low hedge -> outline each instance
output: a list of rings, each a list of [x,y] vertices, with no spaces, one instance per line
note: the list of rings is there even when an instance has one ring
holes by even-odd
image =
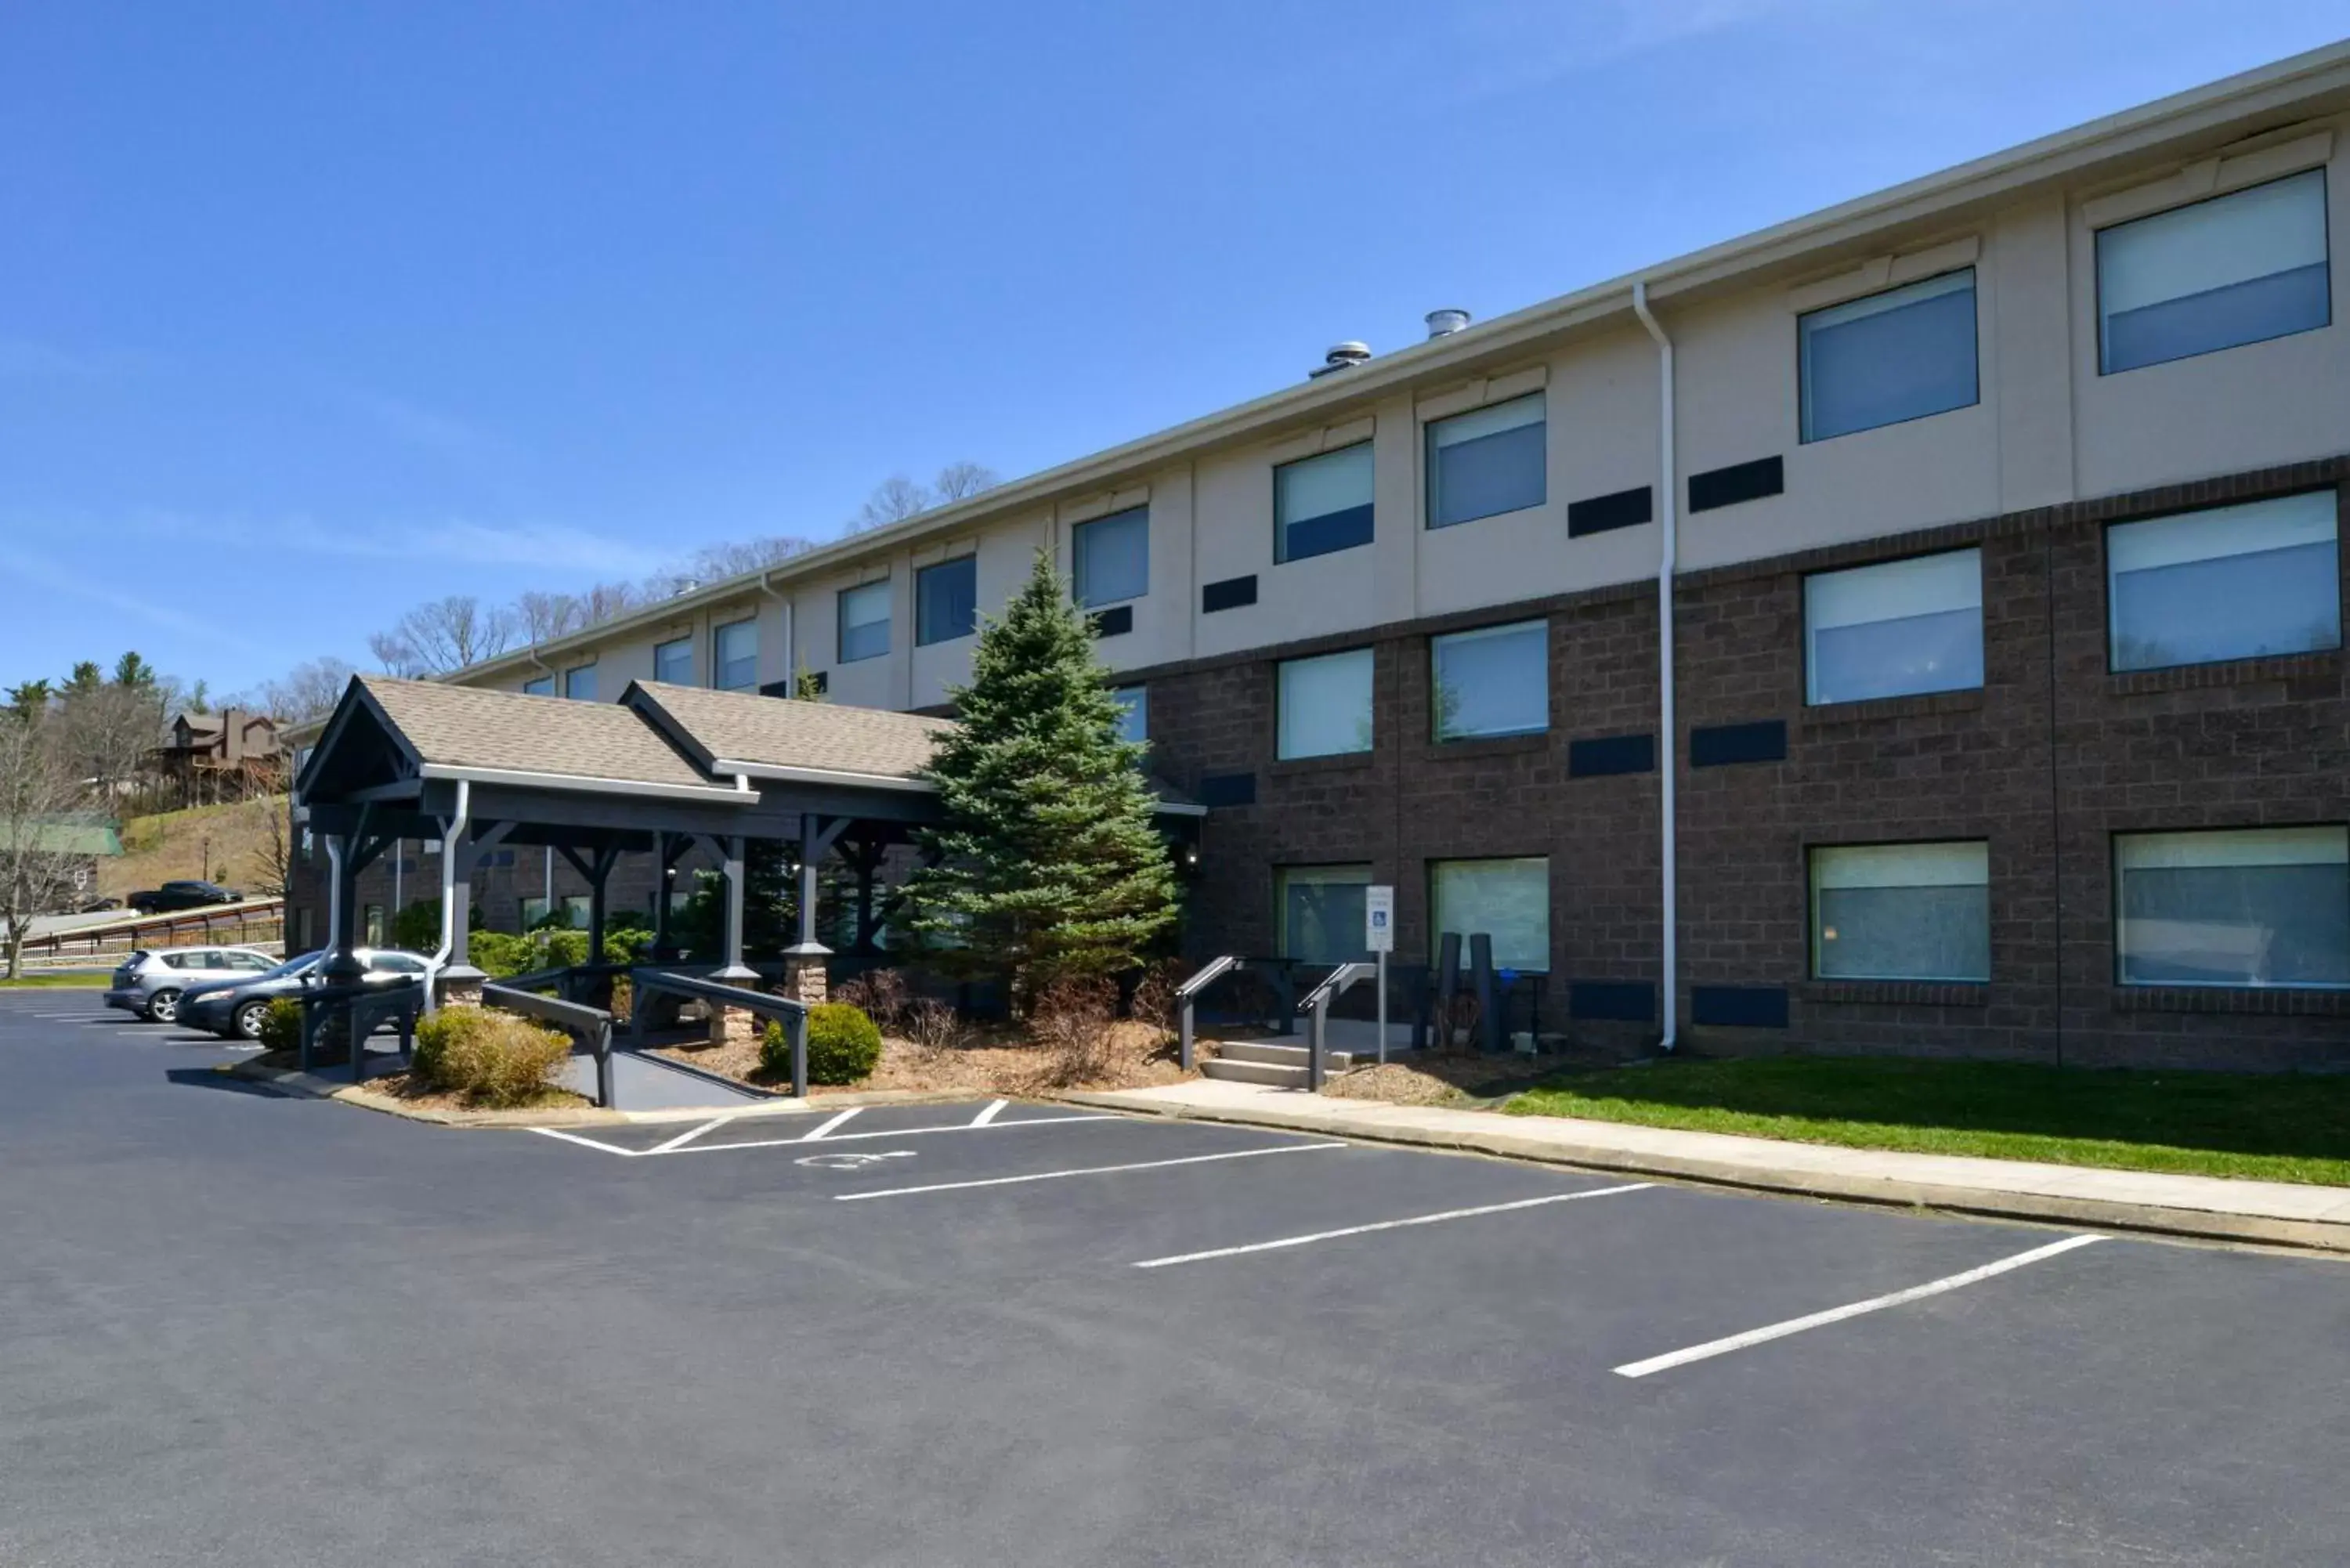
[[[879,1027],[862,1010],[846,1003],[821,1003],[810,1009],[807,1021],[807,1074],[810,1084],[836,1085],[856,1084],[868,1077],[879,1062],[882,1042]],[[770,1077],[788,1079],[791,1069],[790,1036],[779,1022],[770,1023],[761,1039],[760,1065]]]
[[[543,1097],[572,1052],[569,1037],[513,1014],[479,1007],[459,1006],[444,1008],[418,1024],[411,1072],[423,1087],[459,1096],[470,1106],[494,1107],[527,1106]]]

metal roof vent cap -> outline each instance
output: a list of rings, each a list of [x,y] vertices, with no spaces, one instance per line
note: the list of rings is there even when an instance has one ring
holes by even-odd
[[[1471,312],[1458,307],[1444,307],[1428,313],[1425,317],[1429,337],[1432,339],[1453,334],[1466,328],[1472,319]]]
[[[1309,373],[1309,379],[1314,379],[1359,365],[1372,357],[1372,352],[1367,343],[1350,340],[1335,345],[1326,351],[1325,363]]]

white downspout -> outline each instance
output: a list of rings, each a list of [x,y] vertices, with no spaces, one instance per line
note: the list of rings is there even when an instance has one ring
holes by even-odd
[[[1658,579],[1659,627],[1660,851],[1662,903],[1660,1050],[1671,1052],[1678,1043],[1677,781],[1677,730],[1675,711],[1675,633],[1673,593],[1677,565],[1677,463],[1675,441],[1674,345],[1649,309],[1645,278],[1633,284],[1632,303],[1637,316],[1659,348],[1661,446],[1659,490],[1661,536]]]
[[[438,818],[441,827],[441,938],[436,950],[426,960],[425,1004],[427,1012],[437,1011],[437,981],[453,950],[456,933],[454,923],[454,888],[458,843],[470,823],[470,780],[457,780],[455,816]]]

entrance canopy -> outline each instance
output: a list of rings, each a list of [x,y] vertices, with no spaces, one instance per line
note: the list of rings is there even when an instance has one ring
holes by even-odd
[[[814,954],[816,863],[845,836],[854,845],[864,910],[870,911],[872,876],[886,847],[941,816],[937,789],[921,774],[953,720],[639,680],[611,704],[379,677],[354,677],[294,784],[294,801],[335,860],[330,942],[347,953],[357,873],[391,844],[405,838],[445,839],[442,948],[463,968],[472,867],[492,844],[549,846],[560,851],[592,884],[591,944],[600,958],[604,880],[620,853],[653,853],[666,868],[697,841],[709,844],[728,872],[727,971],[741,970],[742,848],[746,838],[795,840],[801,846],[801,949]],[[1161,818],[1197,818],[1203,808],[1159,785]]]

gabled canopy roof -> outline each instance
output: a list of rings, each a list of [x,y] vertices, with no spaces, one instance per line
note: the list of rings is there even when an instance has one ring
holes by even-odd
[[[689,787],[718,784],[626,705],[526,695],[429,682],[364,677],[357,681],[413,749],[420,763],[432,766],[488,770]]]
[[[794,778],[823,774],[915,784],[940,739],[958,727],[953,721],[896,711],[774,698],[668,683],[638,681],[623,696],[621,705],[641,712],[712,774]]]

